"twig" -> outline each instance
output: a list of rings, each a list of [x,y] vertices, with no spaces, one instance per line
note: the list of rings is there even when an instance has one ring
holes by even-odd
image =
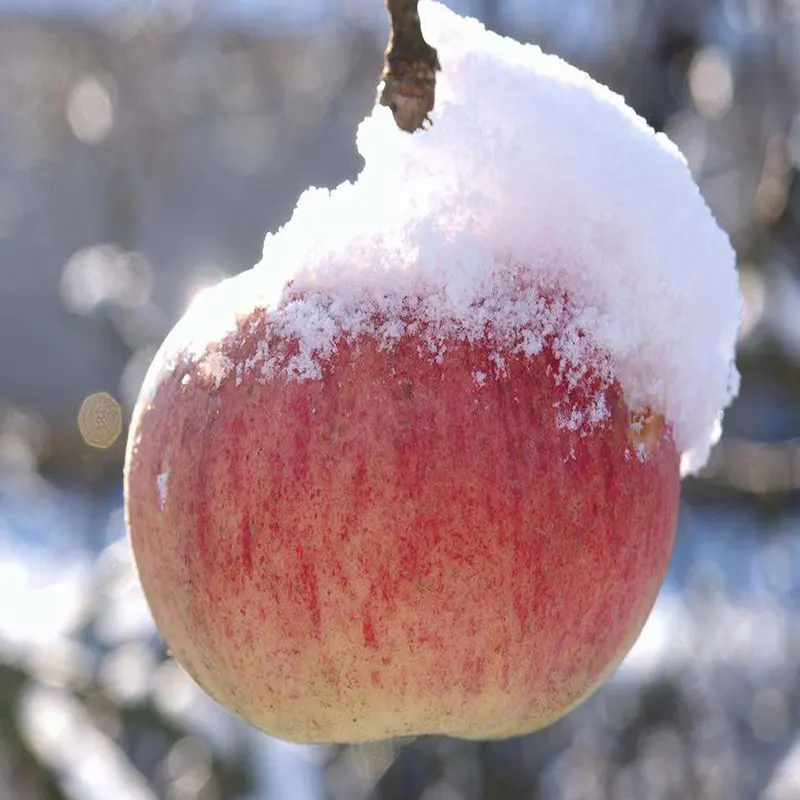
[[[390,39],[385,55],[385,64],[378,102],[390,108],[400,129],[412,133],[425,125],[434,106],[435,96],[436,73],[440,68],[437,52],[423,39],[418,12],[418,0],[385,0],[390,19]]]

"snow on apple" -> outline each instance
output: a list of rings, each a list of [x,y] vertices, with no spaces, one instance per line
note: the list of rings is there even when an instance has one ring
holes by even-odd
[[[632,645],[648,614],[668,566],[677,518],[680,472],[702,467],[739,381],[733,358],[740,311],[734,255],[674,145],[653,131],[616,95],[554,56],[496,35],[434,2],[420,3],[425,37],[438,49],[442,64],[431,128],[409,135],[398,131],[388,109],[376,108],[357,133],[365,167],[354,182],[305,192],[285,228],[267,237],[260,265],[203,293],[164,343],[145,381],[132,424],[126,464],[127,519],[142,584],[161,632],[178,660],[216,700],[271,734],[302,742],[355,742],[423,732],[482,739],[530,732],[565,714],[604,681]],[[169,495],[160,489],[169,463]]]

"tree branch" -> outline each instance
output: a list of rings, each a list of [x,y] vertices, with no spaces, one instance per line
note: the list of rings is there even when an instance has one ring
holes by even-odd
[[[429,115],[434,106],[435,96],[436,73],[440,68],[437,52],[423,39],[418,12],[418,0],[385,0],[390,19],[390,39],[385,55],[385,63],[378,102],[390,108],[400,129],[413,133],[429,121]]]

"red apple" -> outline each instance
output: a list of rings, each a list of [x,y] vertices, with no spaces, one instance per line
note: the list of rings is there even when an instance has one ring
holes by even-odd
[[[131,429],[125,481],[128,523],[142,584],[159,629],[176,658],[214,699],[270,734],[297,742],[356,742],[409,734],[442,734],[475,739],[526,734],[560,717],[591,693],[610,675],[636,639],[665,576],[673,544],[679,496],[679,458],[669,427],[660,416],[634,417],[616,383],[605,388],[609,417],[590,431],[566,429],[560,410],[588,404],[597,385],[588,375],[575,390],[557,378],[559,365],[550,348],[531,358],[491,344],[448,340],[442,359],[433,358],[421,334],[405,335],[388,350],[367,334],[350,343],[341,340],[332,356],[321,361],[322,377],[302,380],[258,369],[264,341],[289,359],[294,344],[276,332],[270,312],[257,309],[240,318],[235,329],[199,353],[168,352],[144,389]]]

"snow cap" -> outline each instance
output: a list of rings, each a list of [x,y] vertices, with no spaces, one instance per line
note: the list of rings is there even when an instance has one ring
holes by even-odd
[[[231,315],[246,313],[254,304],[269,308],[275,330],[300,343],[290,361],[266,350],[245,366],[270,378],[278,368],[291,380],[316,379],[341,338],[372,333],[390,349],[392,341],[422,326],[433,358],[447,358],[440,346],[450,335],[476,340],[490,333],[499,353],[510,348],[533,357],[548,345],[560,359],[564,379],[578,382],[588,371],[620,384],[629,408],[663,413],[670,423],[686,472],[702,467],[720,429],[721,414],[739,388],[734,353],[741,311],[734,252],[699,192],[682,155],[663,134],[656,134],[620,97],[559,58],[487,31],[479,22],[459,16],[437,2],[422,0],[419,7],[425,40],[437,48],[442,67],[430,127],[410,135],[397,129],[389,109],[377,107],[358,129],[357,143],[365,165],[357,180],[331,190],[310,189],[301,196],[290,222],[266,239],[262,263],[228,284],[214,299],[214,308],[227,296]],[[607,413],[602,395],[589,409],[577,409],[563,417],[564,426],[589,432]],[[208,315],[202,312],[201,340],[209,342]]]

